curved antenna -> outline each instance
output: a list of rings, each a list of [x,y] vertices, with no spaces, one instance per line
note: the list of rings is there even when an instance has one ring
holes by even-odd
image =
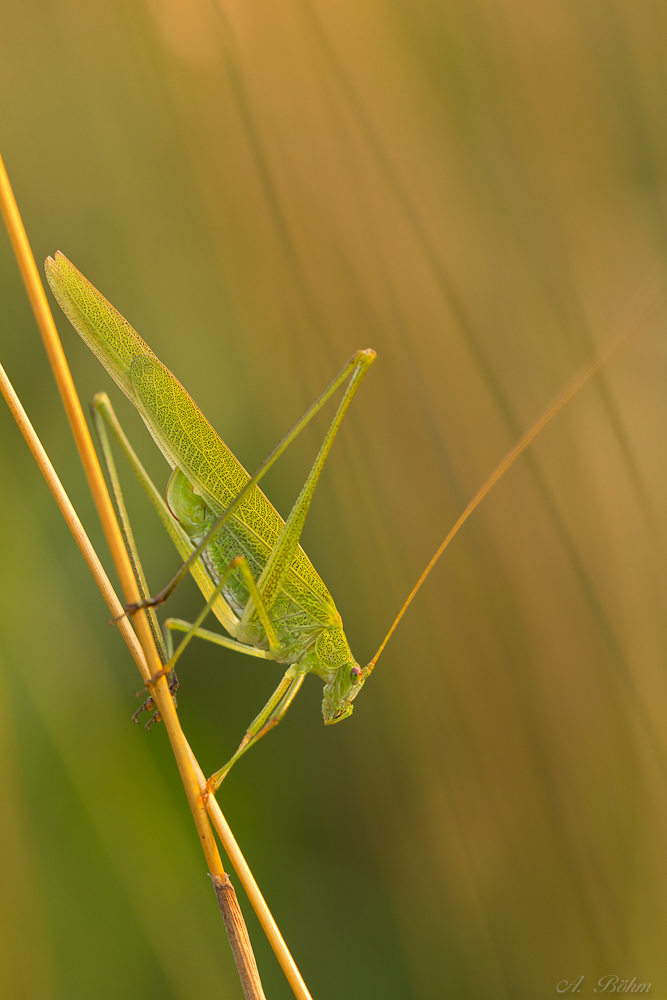
[[[363,671],[364,680],[369,676],[393,633],[418,592],[445,550],[463,525],[497,482],[542,431],[581,389],[585,387],[591,380],[641,333],[660,310],[662,306],[654,310],[630,333],[620,339],[593,364],[574,378],[572,382],[557,395],[543,414],[517,442],[505,456],[463,511],[429,562],[413,587],[373,658]]]

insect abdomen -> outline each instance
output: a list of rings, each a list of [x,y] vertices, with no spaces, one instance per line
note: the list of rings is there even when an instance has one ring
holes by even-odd
[[[323,630],[339,619],[332,599],[319,579],[319,594],[302,579],[298,570],[312,568],[303,551],[298,550],[281,591],[268,612],[280,644],[277,659],[295,662],[311,647]],[[203,552],[203,560],[214,583],[218,583],[229,564],[236,557],[242,555],[246,558],[253,578],[258,581],[281,530],[275,523],[271,525],[275,538],[261,539],[234,513]],[[217,516],[197,493],[182,470],[176,468],[167,486],[167,500],[169,508],[196,545],[203,540]],[[223,589],[224,598],[237,616],[241,618],[250,596],[241,571],[236,569]],[[268,648],[268,642],[260,621],[254,620],[237,638],[262,648]],[[261,493],[261,503],[267,513],[283,525],[282,520]]]

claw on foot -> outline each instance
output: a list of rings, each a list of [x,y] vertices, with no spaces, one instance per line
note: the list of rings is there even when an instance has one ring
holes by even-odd
[[[175,696],[179,686],[179,682],[175,672],[165,669],[149,680],[143,689],[135,693],[136,697],[143,696],[148,685],[152,685],[155,681],[165,674],[169,674],[169,690],[175,705],[177,708],[177,701]],[[139,725],[139,717],[144,711],[149,712],[153,712],[155,708],[155,703],[153,697],[149,695],[137,711],[132,715],[132,721]],[[152,724],[162,721],[159,711],[155,711],[145,726],[146,730],[150,731]]]
[[[216,772],[208,779],[203,795],[204,803],[210,795],[214,795],[229,771],[223,769]]]
[[[137,711],[132,715],[132,720],[135,724],[139,724],[139,717],[144,711],[148,712],[152,712],[155,707],[152,697],[148,697],[143,703]],[[142,691],[136,692],[136,696],[138,697],[144,693],[143,689]]]

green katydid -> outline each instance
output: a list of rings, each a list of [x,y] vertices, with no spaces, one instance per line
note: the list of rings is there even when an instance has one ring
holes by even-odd
[[[212,780],[217,786],[239,755],[281,720],[309,671],[318,674],[325,682],[322,708],[325,724],[334,724],[352,713],[352,703],[373,666],[362,669],[352,655],[333,599],[299,544],[302,527],[319,476],[347,408],[376,354],[371,350],[359,351],[268,459],[252,479],[221,440],[186,391],[127,322],[60,252],[45,262],[48,281],[65,314],[139,412],[172,469],[165,503],[153,486],[123,434],[103,393],[92,401],[116,498],[121,501],[104,427],[105,421],[123,448],[208,601],[204,615],[210,606],[232,639],[199,628],[203,614],[194,625],[171,619],[168,628],[189,633],[171,658],[156,633],[169,669],[193,634],[248,654],[272,659],[289,666],[276,691],[249,728],[238,752]],[[286,523],[255,484],[314,414],[345,380],[348,386],[310,473]],[[138,573],[142,576],[131,534],[128,539]],[[128,538],[129,528],[123,508],[120,515]]]
[[[46,261],[46,274],[53,292],[65,314],[139,412],[172,469],[165,502],[149,478],[116,419],[106,394],[98,394],[93,401],[93,414],[141,592],[147,599],[147,588],[124,507],[108,439],[109,429],[136,473],[185,562],[172,581],[157,598],[141,601],[148,610],[167,673],[172,667],[194,635],[235,650],[287,665],[286,673],[271,698],[249,727],[236,753],[208,782],[216,789],[240,755],[281,720],[309,672],[325,681],[322,708],[325,724],[334,724],[350,715],[356,698],[400,618],[453,536],[498,479],[539,432],[609,357],[609,352],[558,397],[544,415],[515,446],[468,505],[420,577],[372,661],[362,669],[352,655],[332,597],[298,542],[318,478],[349,404],[376,355],[372,350],[358,351],[251,478],[210,425],[188,393],[116,310],[60,252]],[[348,385],[309,475],[288,518],[284,522],[256,483],[331,395],[346,381]],[[208,603],[193,624],[168,618],[165,644],[152,607],[165,597],[189,568]],[[202,628],[202,620],[211,609],[232,639]],[[172,655],[171,631],[187,633]]]

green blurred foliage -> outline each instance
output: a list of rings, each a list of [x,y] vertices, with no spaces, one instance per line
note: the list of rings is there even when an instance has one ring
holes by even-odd
[[[78,0],[4,2],[0,40],[0,144],[38,261],[59,248],[108,296],[176,373],[244,464],[253,469],[356,348],[374,346],[380,354],[334,449],[307,522],[303,545],[335,596],[358,660],[369,660],[411,585],[472,493],[573,373],[649,316],[642,337],[561,415],[475,514],[419,595],[345,724],[324,730],[319,712],[320,684],[311,678],[282,726],[237,765],[219,798],[315,998],[534,998],[552,996],[559,981],[615,974],[665,987],[667,776],[665,651],[667,352],[661,315],[666,243],[667,10],[658,0],[340,1]],[[13,999],[240,997],[200,850],[163,732],[131,726],[137,674],[5,406],[0,407],[0,782],[0,993]],[[7,241],[0,240],[1,358],[96,544],[106,551]],[[220,767],[276,681],[276,667],[200,646],[183,661],[179,699],[183,724],[204,768]],[[57,317],[81,396],[107,387],[159,485],[168,472],[141,423],[61,316]],[[267,493],[287,513],[326,426],[326,414],[266,480]],[[150,582],[160,584],[177,561],[138,491],[126,486]],[[268,996],[291,994],[244,900]],[[187,585],[168,610],[183,617],[197,613],[197,593]]]

